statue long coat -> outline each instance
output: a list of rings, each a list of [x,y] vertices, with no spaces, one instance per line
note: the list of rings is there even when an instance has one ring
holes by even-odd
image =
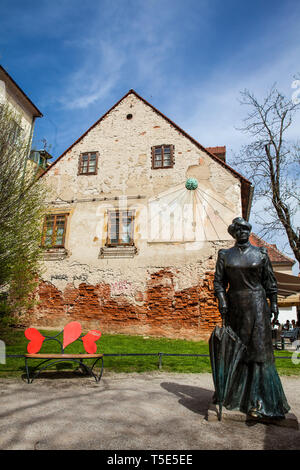
[[[219,251],[216,267],[214,284],[216,296],[221,293],[227,297],[228,311],[226,315],[225,324],[232,328],[247,348],[243,359],[238,366],[238,374],[227,395],[223,405],[228,409],[237,409],[248,414],[253,409],[260,415],[275,418],[283,418],[290,408],[288,404],[275,366],[271,334],[271,313],[267,302],[267,298],[277,293],[277,284],[266,249],[253,246],[249,242],[243,246],[236,245],[232,248]]]
[[[226,316],[226,322],[237,334],[248,350],[244,360],[256,362],[273,362],[273,352],[271,332],[271,313],[266,298],[277,293],[277,283],[266,249],[255,247],[249,243],[241,249],[237,244],[232,248],[219,251],[216,267],[214,284],[216,295],[220,292],[226,294],[228,306],[228,312]],[[226,290],[229,285],[227,295]]]

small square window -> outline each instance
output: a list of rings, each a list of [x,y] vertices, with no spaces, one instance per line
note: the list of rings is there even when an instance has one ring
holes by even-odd
[[[160,145],[162,146],[158,146],[152,147],[152,169],[172,168],[174,165],[174,146],[172,145]]]
[[[98,153],[99,152],[91,152],[87,153],[84,153],[80,155],[79,160],[78,171],[78,175],[93,175],[97,174]]]

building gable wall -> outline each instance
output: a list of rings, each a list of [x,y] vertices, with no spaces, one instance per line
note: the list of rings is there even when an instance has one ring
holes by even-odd
[[[39,292],[40,302],[30,318],[37,325],[60,326],[71,319],[77,319],[110,332],[129,332],[177,336],[205,337],[220,320],[213,294],[212,277],[218,249],[232,245],[232,240],[226,229],[234,217],[241,215],[241,181],[196,145],[169,122],[134,94],[129,94],[54,164],[43,177],[49,186],[49,213],[69,213],[65,242],[66,252],[45,258],[45,270]],[[120,208],[125,203],[126,207],[135,211],[134,242],[137,253],[131,258],[118,257],[106,258],[100,255],[105,244],[108,226],[107,209]],[[175,163],[173,168],[152,170],[151,147],[163,144],[175,146]],[[97,175],[78,175],[78,161],[81,153],[99,151]],[[189,231],[173,236],[163,233],[169,216],[167,210],[170,206],[181,209],[180,225],[189,226]],[[162,215],[162,231],[154,236],[148,227],[157,223],[151,211],[155,204],[166,208]],[[187,178],[196,178],[199,186],[194,192],[184,188]],[[179,223],[173,221],[173,231]],[[127,119],[127,114],[132,114],[132,119]]]
[[[199,167],[194,169],[199,180],[208,185],[215,191],[224,194],[230,194],[236,205],[240,206],[240,183],[238,179],[193,144],[168,122],[146,105],[133,94],[129,95],[100,122],[97,126],[92,128],[69,152],[50,169],[45,177],[51,179],[51,186],[57,190],[61,198],[66,199],[102,193],[113,195],[143,193],[150,197],[179,183],[184,183],[187,177],[193,174],[192,166]],[[175,168],[152,171],[151,166],[151,146],[172,143],[175,147]],[[79,153],[99,150],[98,174],[94,176],[77,176]],[[127,114],[133,114],[132,120],[126,119]],[[232,196],[232,188],[237,189]]]

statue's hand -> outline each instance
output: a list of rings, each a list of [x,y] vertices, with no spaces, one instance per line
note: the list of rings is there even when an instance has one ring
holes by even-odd
[[[273,321],[275,321],[279,318],[278,317],[279,312],[277,302],[271,302],[270,308],[271,312],[271,313],[273,316]]]
[[[226,296],[223,292],[219,292],[217,296],[218,302],[218,309],[220,313],[223,320],[225,321],[225,319],[228,309]]]
[[[225,320],[227,313],[228,309],[226,308],[221,308],[223,309],[219,309],[222,319]]]
[[[221,315],[224,320],[225,318],[225,317],[228,311],[228,309],[227,305],[223,304],[219,302],[219,306],[218,308]]]

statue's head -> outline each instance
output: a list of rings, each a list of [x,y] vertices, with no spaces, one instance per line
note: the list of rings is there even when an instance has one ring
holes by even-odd
[[[232,224],[228,227],[228,231],[231,236],[237,240],[237,241],[242,242],[248,241],[251,231],[252,227],[251,224],[241,217],[236,217],[238,218],[233,219]]]

